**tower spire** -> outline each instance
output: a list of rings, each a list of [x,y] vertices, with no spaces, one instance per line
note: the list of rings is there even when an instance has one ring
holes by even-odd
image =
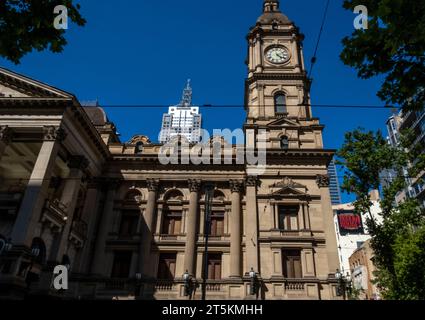
[[[180,104],[180,106],[186,107],[190,107],[192,104],[192,93],[193,93],[191,85],[191,79],[187,79],[187,84],[184,90],[183,91],[182,100]]]

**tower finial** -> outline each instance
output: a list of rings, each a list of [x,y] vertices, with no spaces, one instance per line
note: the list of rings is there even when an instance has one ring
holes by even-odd
[[[181,106],[188,107],[192,105],[192,92],[191,83],[191,79],[189,79],[188,78],[186,87],[183,91],[182,100],[180,104]]]
[[[278,12],[279,10],[279,0],[264,0],[264,6],[263,10],[265,13],[268,12]]]

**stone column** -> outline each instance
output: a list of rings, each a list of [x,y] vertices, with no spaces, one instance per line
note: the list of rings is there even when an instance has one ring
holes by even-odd
[[[232,180],[230,183],[232,193],[232,197],[230,227],[231,242],[230,251],[230,277],[241,277],[242,275],[241,257],[242,251],[241,244],[242,240],[241,235],[241,193],[243,186],[243,182],[241,181]]]
[[[88,272],[90,256],[90,254],[92,251],[92,244],[94,236],[96,220],[99,208],[100,186],[98,181],[92,181],[88,183],[86,197],[82,214],[82,218],[87,224],[87,238],[84,246],[81,250],[78,261],[79,261],[78,265],[74,266],[74,270],[78,273],[84,273]]]
[[[148,191],[148,195],[147,204],[144,216],[144,221],[141,222],[141,241],[139,247],[139,268],[138,268],[144,277],[152,277],[151,270],[151,261],[150,257],[151,253],[151,245],[154,233],[155,233],[154,226],[155,228],[155,217],[158,187],[159,187],[159,180],[152,179],[148,179],[147,182]]]
[[[252,267],[256,272],[260,272],[259,267],[259,261],[258,257],[259,253],[258,242],[258,221],[257,196],[257,192],[258,178],[255,176],[248,176],[246,182],[246,220],[245,224],[246,228],[246,267],[248,268],[248,272]]]
[[[185,271],[188,270],[189,274],[195,276],[195,260],[197,235],[198,219],[198,206],[199,192],[201,184],[201,180],[189,180],[190,199],[188,216],[187,221],[187,233],[186,237],[185,258]]]
[[[12,130],[7,126],[0,126],[0,161],[6,149],[6,148],[12,140]]]
[[[104,208],[99,227],[97,234],[97,236],[92,267],[92,273],[100,275],[106,276],[106,241],[109,233],[112,227],[113,216],[114,208],[114,203],[117,190],[119,186],[119,180],[115,179],[111,179],[106,181],[107,185],[107,191]]]
[[[55,162],[61,143],[65,138],[65,133],[62,128],[53,126],[44,127],[44,140],[27,186],[25,193],[12,233],[12,240],[15,245],[25,245],[30,246],[32,241],[34,229],[39,220],[45,201],[47,192]]]
[[[326,247],[328,259],[329,269],[329,273],[332,274],[339,268],[339,263],[337,251],[337,246],[335,230],[334,226],[333,213],[330,196],[329,185],[330,183],[328,175],[317,175],[316,181],[320,190],[322,213],[323,221],[326,243]]]
[[[81,182],[84,172],[87,168],[89,163],[85,157],[81,156],[72,156],[69,161],[68,165],[70,169],[70,173],[66,181],[63,192],[62,191],[61,203],[65,205],[66,209],[67,217],[67,222],[63,229],[61,238],[58,245],[54,260],[61,263],[63,255],[66,254],[67,247],[69,240],[69,235],[72,227],[73,219],[76,203],[78,199],[79,191],[81,186]]]

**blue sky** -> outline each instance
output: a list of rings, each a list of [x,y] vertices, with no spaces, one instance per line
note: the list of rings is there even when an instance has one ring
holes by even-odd
[[[67,34],[69,43],[62,54],[52,54],[48,52],[37,52],[27,55],[18,67],[0,58],[0,64],[5,67],[73,93],[81,100],[98,100],[103,105],[144,105],[165,106],[162,108],[106,108],[109,117],[117,126],[124,142],[136,134],[146,134],[156,142],[161,123],[162,114],[167,111],[166,106],[178,103],[187,78],[192,78],[195,104],[232,105],[243,105],[246,70],[245,62],[247,51],[246,34],[261,13],[263,0],[180,0],[149,1],[145,0],[80,0],[82,13],[88,22],[84,29],[71,24]],[[320,46],[317,63],[313,75],[312,104],[384,105],[375,95],[381,84],[381,79],[363,80],[357,78],[355,70],[343,65],[339,58],[342,48],[341,39],[353,32],[354,13],[343,10],[341,0],[331,0],[327,21]],[[321,122],[326,125],[324,136],[326,148],[340,148],[345,132],[360,127],[371,129],[384,129],[389,112],[384,110],[313,108],[313,115],[321,118]],[[326,0],[281,0],[281,10],[298,25],[306,37],[304,44],[305,61],[309,64],[317,38]],[[214,128],[240,128],[245,118],[244,108],[210,108],[201,110],[204,118],[204,127],[210,131]]]

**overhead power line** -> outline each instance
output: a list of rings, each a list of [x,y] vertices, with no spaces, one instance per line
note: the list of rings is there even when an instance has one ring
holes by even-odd
[[[315,48],[315,50],[312,58],[311,61],[310,72],[309,70],[308,78],[312,79],[311,78],[312,72],[315,64],[317,61],[317,56],[320,43],[322,35],[327,17],[329,7],[330,3],[330,0],[327,0],[323,17],[320,29],[319,34]]]
[[[360,109],[381,109],[385,110],[400,109],[399,107],[380,105],[357,105],[335,104],[314,104],[310,106],[313,108],[323,108]],[[141,104],[135,105],[137,104],[131,105],[100,105],[100,107],[105,108],[163,108],[174,107],[169,105],[155,105]],[[204,108],[245,108],[245,105],[222,105],[206,104],[198,106]],[[287,105],[287,107],[306,107],[306,105],[300,105]],[[261,105],[261,107],[270,108],[275,108],[275,105]],[[260,105],[250,105],[247,107],[260,107]],[[85,108],[91,108],[96,106],[82,106]]]

